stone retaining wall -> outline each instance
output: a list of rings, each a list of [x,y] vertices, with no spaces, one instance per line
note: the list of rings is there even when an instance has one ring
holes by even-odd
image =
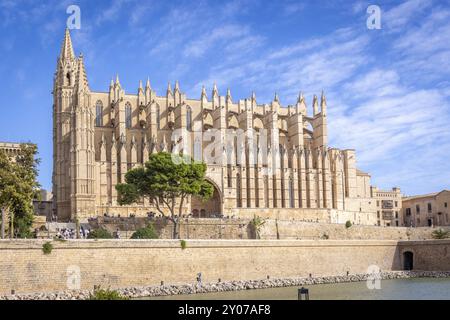
[[[267,240],[277,239],[292,240],[318,240],[327,238],[331,240],[419,240],[432,239],[432,232],[437,229],[429,228],[385,227],[354,225],[347,229],[344,224],[332,224],[293,220],[269,220],[265,222],[261,230],[261,238]],[[250,239],[254,236],[249,226],[250,219],[191,219],[182,219],[179,229],[181,238],[190,239]],[[151,220],[146,218],[107,218],[101,217],[91,221],[91,227],[95,228],[101,225],[113,233],[119,228],[122,237],[129,238],[136,229],[144,227],[149,223],[154,223],[162,239],[170,239],[172,235],[173,225],[164,219]],[[449,231],[450,228],[443,228]]]
[[[18,294],[33,292],[46,292],[66,290],[68,285],[79,273],[80,289],[88,290],[97,285],[114,288],[160,285],[161,281],[167,284],[185,284],[194,283],[198,272],[202,273],[204,282],[229,281],[241,280],[245,281],[265,278],[316,277],[366,273],[369,266],[376,265],[383,271],[402,270],[403,251],[414,251],[414,265],[416,270],[433,271],[448,271],[450,267],[450,241],[414,241],[408,242],[386,241],[344,241],[334,240],[312,241],[278,240],[186,240],[187,247],[183,250],[179,240],[104,240],[52,241],[53,249],[50,254],[44,254],[42,248],[45,240],[16,240],[14,241],[0,241],[0,295],[9,294],[13,289]]]

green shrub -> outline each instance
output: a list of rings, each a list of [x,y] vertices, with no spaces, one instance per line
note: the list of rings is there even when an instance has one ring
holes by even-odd
[[[264,219],[258,216],[254,216],[254,217],[249,223],[249,225],[252,231],[254,239],[260,239],[261,237],[261,230],[263,226],[266,222]]]
[[[96,288],[98,289],[94,289],[94,292],[90,294],[89,299],[90,300],[128,300],[128,298],[123,296],[117,291],[116,290],[104,289]]]
[[[183,250],[186,249],[187,245],[187,242],[184,240],[180,240],[181,249]]]
[[[158,235],[153,225],[154,224],[149,224],[147,227],[138,229],[132,234],[131,239],[157,239],[158,237]]]
[[[351,227],[352,225],[351,221],[349,219],[347,222],[346,220],[345,226],[347,229]]]
[[[432,238],[435,239],[445,239],[450,238],[450,231],[446,231],[442,229],[439,229],[432,232]]]
[[[51,253],[53,248],[53,244],[52,246],[51,242],[47,242],[43,244],[42,249],[43,253],[47,255]]]
[[[103,228],[98,228],[100,229],[95,229],[90,232],[88,236],[89,239],[112,239],[113,237],[111,233],[107,230]]]

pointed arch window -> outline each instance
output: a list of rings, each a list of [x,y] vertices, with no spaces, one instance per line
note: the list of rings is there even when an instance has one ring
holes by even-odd
[[[96,114],[95,123],[97,127],[99,127],[103,126],[103,104],[100,100],[96,102]]]
[[[160,122],[160,109],[159,104],[156,108],[156,119],[157,129],[159,130],[161,129]]]
[[[201,140],[198,138],[196,138],[194,142],[194,161],[202,162],[202,147]]]
[[[127,102],[125,109],[125,116],[126,128],[129,129],[131,128],[132,117],[131,114],[131,105],[128,103]]]
[[[269,182],[268,177],[266,174],[264,177],[264,191],[265,207],[268,208],[269,208]]]
[[[186,114],[186,127],[188,131],[192,131],[192,111],[190,107],[187,107]]]

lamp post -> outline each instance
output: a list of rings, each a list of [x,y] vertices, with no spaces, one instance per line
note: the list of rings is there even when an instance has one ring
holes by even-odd
[[[302,287],[299,289],[298,290],[298,300],[303,300],[304,297],[304,300],[309,300],[309,289]]]

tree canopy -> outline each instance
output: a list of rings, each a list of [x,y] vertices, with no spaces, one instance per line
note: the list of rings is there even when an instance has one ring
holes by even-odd
[[[178,220],[176,214],[176,207],[178,203],[178,217],[181,216],[184,202],[187,197],[193,195],[198,196],[206,200],[210,198],[213,194],[214,188],[205,178],[206,170],[206,164],[192,161],[173,161],[171,153],[161,152],[163,153],[152,154],[144,166],[132,169],[125,176],[125,183],[115,185],[118,192],[118,202],[121,206],[139,202],[144,198],[148,198],[156,207],[161,214],[166,216],[164,208],[168,209],[170,213],[169,219],[174,223],[174,237],[176,237],[176,227]]]
[[[157,232],[154,227],[153,224],[149,224],[149,225],[143,228],[138,229],[132,234],[131,239],[158,239],[158,235]]]
[[[39,184],[36,179],[38,174],[37,166],[40,160],[36,158],[37,146],[30,144],[22,144],[17,156],[13,160],[8,156],[5,151],[0,150],[0,208],[9,211],[9,226],[11,237],[14,235],[28,238],[32,235],[30,230],[33,219],[33,208],[32,201],[38,196]]]

